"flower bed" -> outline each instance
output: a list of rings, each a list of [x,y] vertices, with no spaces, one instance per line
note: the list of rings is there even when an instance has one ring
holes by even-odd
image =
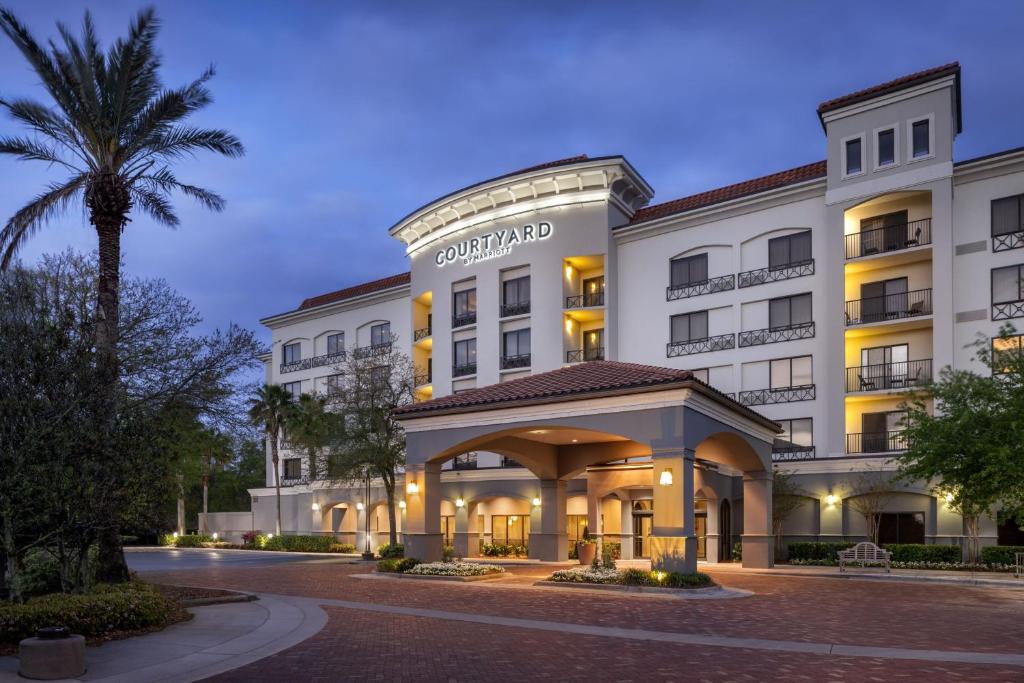
[[[915,561],[909,562],[891,561],[891,567],[896,569],[963,571],[988,572],[1015,572],[1015,565],[988,563],[940,562]],[[834,559],[818,559],[812,560],[790,559],[788,564],[796,566],[815,566],[834,567],[838,566],[838,561]],[[875,562],[867,561],[865,566],[882,566],[882,562]],[[859,560],[855,566],[861,566]]]
[[[558,583],[613,585],[671,588],[682,588],[686,589],[710,587],[715,585],[710,576],[700,572],[689,574],[674,572],[650,571],[638,569],[621,570],[599,567],[577,567],[554,572],[548,580]]]
[[[469,562],[435,562],[418,564],[403,573],[410,575],[433,576],[464,577],[481,576],[503,573],[504,569],[500,566],[481,564]]]

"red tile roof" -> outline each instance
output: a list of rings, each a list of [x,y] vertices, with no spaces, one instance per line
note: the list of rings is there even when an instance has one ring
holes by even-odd
[[[820,103],[817,110],[820,115],[826,112],[866,100],[950,75],[955,75],[959,77],[960,69],[959,62],[952,62],[947,64],[931,68],[914,73],[880,84]]]
[[[826,161],[819,161],[813,163],[765,176],[689,196],[642,208],[635,213],[629,224],[636,224],[683,212],[697,209],[794,184],[826,177]]]
[[[304,300],[299,306],[299,310],[307,309],[326,304],[340,301],[371,293],[409,284],[411,274],[407,272],[352,286],[332,292],[311,297]]]

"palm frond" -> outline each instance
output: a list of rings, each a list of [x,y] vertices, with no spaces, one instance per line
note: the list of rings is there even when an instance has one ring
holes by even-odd
[[[85,172],[67,179],[64,183],[49,184],[46,192],[39,195],[12,216],[0,232],[0,270],[6,270],[27,238],[36,232],[48,220],[65,211],[83,190],[89,177]]]
[[[20,160],[35,160],[44,161],[48,163],[60,165],[77,172],[82,170],[68,163],[57,153],[56,149],[45,144],[29,138],[19,137],[0,137],[0,154],[6,154],[15,156]]]
[[[203,129],[188,127],[178,127],[169,131],[157,142],[149,146],[145,153],[140,159],[152,156],[170,159],[194,155],[196,151],[204,150],[218,153],[231,158],[236,158],[244,155],[244,147],[237,137],[224,130],[210,129]]]
[[[170,129],[172,125],[212,102],[212,97],[205,84],[215,73],[211,66],[196,80],[184,87],[160,92],[141,110],[125,131],[124,138],[124,148],[122,162],[131,159],[137,153],[143,151]]]
[[[130,192],[134,202],[155,220],[171,227],[179,226],[180,221],[167,198],[165,192],[144,186],[140,184],[136,184],[131,187]]]
[[[91,158],[79,139],[76,131],[68,122],[56,113],[41,103],[28,99],[6,100],[0,99],[0,106],[6,109],[12,118],[25,124],[37,133],[58,143],[85,166],[95,168]]]
[[[226,205],[225,200],[219,195],[209,190],[179,182],[170,170],[165,167],[152,174],[141,175],[137,179],[148,184],[153,188],[168,193],[172,191],[178,191],[200,202],[205,208],[215,211],[222,211]]]
[[[127,38],[118,39],[110,49],[105,89],[109,99],[110,116],[116,121],[116,128],[123,138],[122,126],[128,126],[159,92],[161,85],[158,74],[161,61],[155,50],[155,42],[160,24],[153,7],[141,10],[130,26]]]

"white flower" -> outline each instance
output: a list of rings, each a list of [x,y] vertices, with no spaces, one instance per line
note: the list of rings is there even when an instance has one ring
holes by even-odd
[[[471,576],[479,576],[504,572],[503,568],[499,566],[467,562],[433,562],[420,564],[406,571],[405,574],[439,576],[456,576],[460,577]]]
[[[551,581],[573,583],[594,583],[598,584],[619,583],[621,579],[619,570],[607,568],[579,567],[555,571],[550,578]]]

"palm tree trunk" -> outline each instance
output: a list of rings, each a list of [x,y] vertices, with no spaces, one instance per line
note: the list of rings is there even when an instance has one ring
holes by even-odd
[[[209,477],[208,473],[204,473],[203,478],[203,510],[202,527],[201,534],[208,534],[208,499]]]
[[[271,442],[272,460],[274,470],[276,494],[276,528],[275,533],[279,536],[281,535],[282,525],[281,500],[280,479],[279,457],[277,439],[277,435],[270,435]]]

